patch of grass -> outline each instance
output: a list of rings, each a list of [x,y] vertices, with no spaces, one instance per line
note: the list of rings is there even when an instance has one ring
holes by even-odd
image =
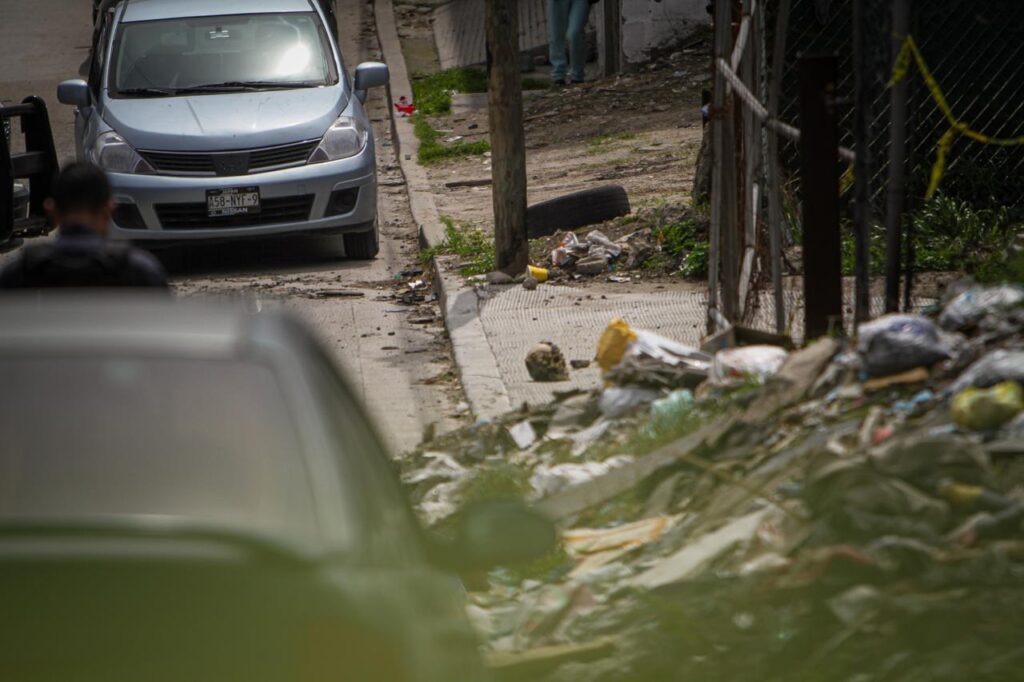
[[[503,463],[494,465],[482,466],[460,486],[461,500],[461,507],[464,508],[475,503],[499,500],[524,500],[530,490],[528,472],[524,468]]]
[[[460,141],[449,144],[443,143],[440,133],[433,128],[425,116],[418,112],[413,117],[414,132],[420,141],[420,145],[417,157],[420,164],[427,165],[445,160],[481,155],[491,150],[489,140],[480,140],[472,142]]]
[[[418,111],[426,115],[438,115],[447,113],[451,110],[452,94],[457,93],[487,93],[487,75],[484,69],[469,67],[458,67],[427,75],[414,76],[412,84],[414,99]],[[541,90],[549,87],[546,80],[526,77],[522,81],[523,90]]]
[[[1019,278],[1024,272],[1024,263],[1014,255],[1011,247],[1024,227],[1013,220],[1009,209],[1004,206],[977,207],[966,201],[947,196],[939,195],[923,204],[909,219],[915,253],[915,270],[920,271],[963,271],[971,274],[980,281],[989,282]],[[884,226],[875,225],[871,231],[869,245],[872,274],[883,274],[886,262],[886,236]],[[842,263],[844,274],[854,274],[855,260],[855,244],[852,226],[848,224],[843,227]]]
[[[709,247],[706,236],[698,223],[694,218],[670,223],[653,228],[653,234],[655,238],[661,245],[661,255],[665,257],[672,262],[678,261],[680,265],[680,274],[686,277],[695,278],[704,276],[707,271],[707,267]],[[648,267],[655,268],[657,263]]]
[[[464,67],[449,69],[425,76],[415,76],[412,83],[414,99],[418,112],[427,115],[436,115],[449,112],[451,108],[451,98],[453,93],[481,93],[487,91],[487,77],[484,69]]]
[[[605,152],[614,143],[618,141],[626,141],[636,139],[637,135],[631,132],[624,132],[615,134],[601,135],[597,136],[588,140],[588,153],[593,154],[597,154]]]
[[[443,216],[442,220],[445,224],[445,240],[441,245],[423,250],[420,254],[420,262],[425,264],[438,255],[454,255],[464,260],[473,259],[460,270],[463,277],[489,273],[495,269],[496,260],[494,240],[492,236],[479,229],[464,225],[456,225],[451,218]]]

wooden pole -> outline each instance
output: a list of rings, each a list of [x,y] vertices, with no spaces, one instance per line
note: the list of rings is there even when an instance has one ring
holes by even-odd
[[[526,225],[526,192],[525,137],[523,123],[522,88],[519,63],[518,0],[486,0],[485,16],[488,51],[489,122],[492,153],[493,202],[495,223],[496,268],[511,275],[518,275],[525,271],[528,261],[528,241]]]
[[[835,102],[837,61],[834,55],[822,56],[803,56],[800,61],[801,190],[803,207],[803,254],[805,310],[805,340],[812,340],[833,331],[842,331],[842,304],[841,243],[839,225],[838,125]]]

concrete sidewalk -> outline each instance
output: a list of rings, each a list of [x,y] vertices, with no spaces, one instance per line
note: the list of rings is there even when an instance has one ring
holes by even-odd
[[[700,283],[679,281],[668,283],[635,282],[619,284],[592,280],[580,287],[545,284],[530,292],[520,286],[468,285],[458,273],[455,260],[443,257],[435,259],[436,281],[448,330],[464,391],[476,417],[495,417],[524,402],[535,404],[550,401],[556,392],[577,388],[590,390],[602,384],[597,366],[571,371],[569,382],[537,383],[529,378],[524,361],[527,351],[540,340],[557,343],[568,360],[592,360],[599,338],[609,321],[620,316],[636,328],[647,329],[696,347],[706,332],[707,287]],[[444,232],[437,205],[437,184],[432,184],[414,158],[418,144],[408,119],[396,118],[394,122],[402,169],[409,181],[410,202],[424,245],[433,246],[442,243]],[[392,69],[392,96],[412,94],[390,0],[378,0],[375,6],[383,56]],[[794,279],[786,293],[786,308],[794,339],[801,338],[803,309],[799,282]],[[768,330],[774,326],[774,308],[770,292],[763,291],[753,325]],[[871,309],[879,313],[884,309],[882,296],[874,296]],[[845,296],[848,309],[852,311],[852,282],[847,282]],[[921,298],[916,304],[924,305],[932,301]]]
[[[591,359],[595,353],[597,340],[609,320],[621,315],[637,326],[656,331],[688,343],[698,342],[704,328],[705,294],[686,285],[670,289],[648,289],[638,293],[618,293],[623,285],[589,286],[585,289],[562,286],[543,285],[531,293],[518,286],[470,286],[464,282],[449,259],[435,258],[436,278],[446,323],[463,387],[475,416],[494,417],[523,402],[538,403],[549,401],[556,391],[597,387],[601,381],[596,366],[572,372],[570,381],[544,384],[531,381],[525,369],[524,358],[531,345],[545,339],[560,345],[568,359]],[[424,181],[426,173],[414,160],[418,142],[408,119],[393,118],[401,167],[406,176],[413,214],[420,228],[421,240],[426,247],[440,244],[444,235],[430,183]],[[391,97],[411,96],[411,86],[400,43],[391,0],[378,0],[375,4],[378,32],[384,58],[392,70]]]

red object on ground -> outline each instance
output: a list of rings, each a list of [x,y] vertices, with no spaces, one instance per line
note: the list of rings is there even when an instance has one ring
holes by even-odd
[[[407,116],[411,116],[416,110],[415,104],[411,103],[405,96],[401,96],[394,106],[398,112]]]
[[[872,439],[872,444],[877,445],[887,440],[896,432],[892,425],[885,425],[875,430]]]

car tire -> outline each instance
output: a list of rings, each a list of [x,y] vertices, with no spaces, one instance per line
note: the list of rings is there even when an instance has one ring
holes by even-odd
[[[343,235],[346,258],[358,260],[370,260],[375,258],[379,252],[379,238],[378,229],[375,223],[374,228],[367,232]]]
[[[530,238],[550,236],[559,230],[571,230],[588,225],[600,223],[630,213],[631,209],[627,193],[623,186],[610,185],[576,192],[532,205],[527,210],[527,231]]]

